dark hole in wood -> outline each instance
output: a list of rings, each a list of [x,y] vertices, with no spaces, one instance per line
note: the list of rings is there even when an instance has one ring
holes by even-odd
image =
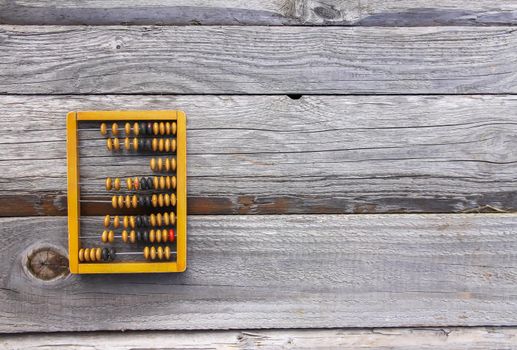
[[[293,100],[297,100],[301,98],[303,96],[300,94],[288,94],[287,96],[291,99]]]
[[[47,281],[59,278],[69,274],[69,264],[68,259],[55,249],[48,247],[41,248],[34,251],[28,256],[27,263],[27,267],[30,272],[35,278]]]

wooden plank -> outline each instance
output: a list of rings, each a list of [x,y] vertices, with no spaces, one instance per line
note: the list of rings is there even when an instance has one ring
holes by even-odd
[[[494,27],[480,28],[456,27],[380,28],[308,27],[210,27],[194,26],[172,27],[108,27],[0,26],[2,77],[0,81],[0,94],[104,94],[108,93],[223,94],[378,94],[517,93],[517,76],[516,61],[517,34],[513,27]]]
[[[515,325],[517,317],[517,297],[514,290],[517,280],[517,216],[508,214],[351,215],[189,216],[188,272],[180,274],[93,276],[68,276],[62,266],[66,243],[66,218],[60,217],[0,218],[0,264],[7,267],[0,274],[0,332],[123,330],[151,330],[362,327]],[[101,217],[97,223],[101,230]]]
[[[312,0],[289,0],[285,1],[265,0],[232,1],[228,0],[148,0],[144,1],[128,0],[92,0],[79,2],[71,0],[41,0],[37,2],[26,0],[0,0],[0,24],[71,25],[155,24],[164,25],[347,25],[370,26],[426,26],[449,25],[517,25],[517,5],[513,2],[498,0],[464,1],[450,0],[439,0],[431,2],[423,0],[371,0],[364,2],[345,0],[316,1]]]
[[[353,350],[357,349],[382,350],[388,349],[397,350],[408,350],[412,349],[433,350],[438,348],[445,350],[466,350],[511,349],[517,347],[517,331],[514,327],[508,328],[495,328],[474,328],[393,328],[371,329],[301,330],[270,330],[181,332],[177,331],[155,332],[94,333],[7,335],[2,337],[0,344],[11,350],[36,350],[49,348],[70,349],[86,348],[112,350],[132,350],[137,349],[160,350],[165,348],[171,350],[178,349],[280,349],[293,348],[298,349]]]
[[[65,115],[68,111],[99,109],[181,109],[186,111],[188,122],[188,182],[189,214],[339,213],[428,212],[461,212],[489,206],[507,211],[516,211],[517,172],[515,148],[517,96],[305,96],[298,100],[280,96],[0,96],[0,142],[3,151],[0,157],[0,216],[36,215],[66,215]],[[101,139],[98,147],[88,151],[92,157],[82,160],[82,193],[103,192],[102,176],[127,176],[148,171],[145,161],[107,157]],[[102,215],[108,208],[93,205],[83,208],[85,213]]]

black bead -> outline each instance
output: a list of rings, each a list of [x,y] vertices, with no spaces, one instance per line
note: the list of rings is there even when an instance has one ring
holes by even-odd
[[[152,143],[151,138],[150,140],[149,138],[145,140],[145,150],[149,151],[152,150]]]
[[[143,190],[147,189],[146,187],[147,183],[145,179],[145,177],[141,177],[140,180],[140,188]]]
[[[150,225],[149,217],[146,215],[144,215],[143,218],[143,226],[145,227],[149,227]]]
[[[144,196],[140,196],[138,199],[138,205],[141,209],[142,208],[145,206],[145,200]]]
[[[147,134],[149,135],[153,135],[153,131],[152,124],[153,123],[149,122],[147,124]]]
[[[148,231],[144,231],[143,236],[143,240],[146,242],[150,241],[149,240],[149,233]]]
[[[141,122],[139,126],[140,127],[140,131],[141,135],[146,135],[147,133],[146,127],[146,123],[142,122]]]
[[[102,261],[106,261],[105,262],[109,260],[109,252],[107,248],[103,248],[102,251]]]
[[[140,138],[138,141],[139,145],[138,143],[138,149],[141,151],[145,150],[144,149],[144,139]]]
[[[153,187],[153,182],[151,178],[152,177],[147,177],[146,181],[147,183],[147,189],[152,189]]]
[[[143,238],[142,236],[142,232],[141,231],[137,231],[136,238],[138,242],[141,242]]]
[[[150,196],[145,196],[145,207],[149,207],[147,208],[151,207],[151,200]]]
[[[142,225],[142,218],[139,214],[136,218],[136,225],[137,227],[141,227]]]
[[[114,260],[116,256],[116,252],[114,248],[110,248],[109,251],[109,260],[112,261]]]

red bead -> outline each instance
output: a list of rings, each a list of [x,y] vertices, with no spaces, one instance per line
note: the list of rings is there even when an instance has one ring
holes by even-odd
[[[175,234],[173,229],[169,229],[169,242],[173,242],[175,238]]]

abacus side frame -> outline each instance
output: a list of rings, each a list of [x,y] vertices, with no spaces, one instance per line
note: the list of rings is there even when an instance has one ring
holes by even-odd
[[[186,270],[187,235],[186,190],[186,117],[184,111],[168,110],[134,110],[128,111],[121,110],[117,111],[85,111],[68,113],[67,122],[68,179],[69,237],[69,249],[70,269],[71,273],[82,274],[139,273],[182,272]],[[121,262],[99,263],[82,263],[78,262],[79,238],[79,211],[80,207],[78,182],[79,178],[79,173],[77,151],[77,121],[126,121],[128,120],[153,120],[176,121],[177,125],[177,148],[176,152],[177,168],[176,173],[178,184],[184,184],[177,187],[177,217],[176,231],[177,249],[176,262]]]

